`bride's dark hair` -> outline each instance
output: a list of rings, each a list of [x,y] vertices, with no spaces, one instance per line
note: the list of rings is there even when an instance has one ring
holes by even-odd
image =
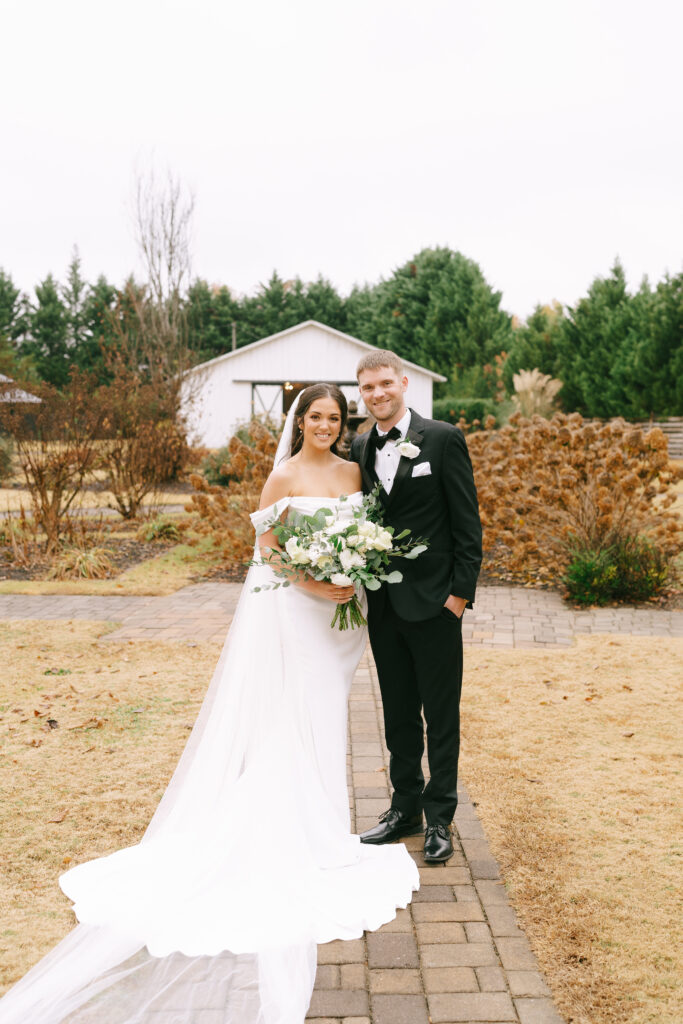
[[[340,433],[330,449],[335,455],[340,455],[339,448],[343,441],[346,426],[348,411],[346,398],[341,390],[337,385],[324,383],[317,383],[304,389],[300,394],[296,411],[292,434],[292,439],[290,457],[294,455],[302,449],[304,436],[301,425],[307,411],[313,402],[320,398],[331,397],[337,404],[341,414]]]

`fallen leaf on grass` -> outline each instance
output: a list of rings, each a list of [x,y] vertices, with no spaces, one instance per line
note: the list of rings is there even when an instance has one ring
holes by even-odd
[[[630,738],[634,736],[634,732],[629,732],[627,733],[623,733],[622,736],[626,738]]]
[[[63,822],[66,816],[67,811],[62,811],[53,817],[48,819],[48,823],[59,823]]]
[[[100,728],[105,724],[105,719],[93,717],[76,726],[69,727],[68,731],[73,731],[81,729],[87,730],[90,729]]]

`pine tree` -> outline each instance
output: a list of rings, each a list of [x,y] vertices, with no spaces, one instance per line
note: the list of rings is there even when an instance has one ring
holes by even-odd
[[[13,342],[17,340],[25,330],[26,326],[25,317],[25,303],[20,291],[14,284],[11,277],[0,268],[0,334],[6,337],[9,341]]]
[[[21,343],[27,327],[26,298],[14,284],[10,276],[0,269],[0,373],[15,380],[29,380],[37,378],[35,367],[30,357],[21,353]]]
[[[89,289],[87,284],[81,276],[80,266],[81,262],[78,250],[75,246],[67,272],[67,284],[60,289],[67,316],[67,346],[73,356],[74,351],[84,342],[86,335],[86,315],[85,310]]]
[[[637,329],[639,309],[627,291],[624,270],[617,259],[608,277],[594,279],[587,296],[581,299],[574,308],[569,308],[563,324],[562,338],[558,351],[556,376],[563,381],[562,404],[569,411],[578,411],[587,416],[606,417],[627,414],[629,405],[623,386],[615,375],[614,370],[620,351]]]
[[[619,353],[613,369],[613,377],[627,398],[628,406],[624,414],[635,419],[665,416],[679,416],[683,414],[683,273],[673,277],[667,276],[657,286],[653,293],[646,279],[634,299],[639,329],[631,333]]]
[[[391,349],[401,356],[448,376],[458,375],[462,370],[484,365],[509,346],[511,335],[511,317],[500,308],[501,295],[490,288],[477,264],[458,253],[445,248],[423,250],[393,273],[392,277],[373,288],[355,288],[349,298],[347,306],[349,329],[372,344]]]
[[[233,299],[227,286],[210,286],[205,280],[197,279],[188,290],[187,302],[188,342],[190,347],[200,361],[211,359],[231,349],[232,341],[232,323],[238,319],[240,305]]]
[[[60,388],[68,382],[70,361],[67,341],[69,328],[67,311],[62,300],[59,287],[53,276],[49,274],[45,280],[35,288],[37,303],[31,307],[28,338],[22,345],[22,353],[33,357],[40,378]]]
[[[91,371],[101,383],[109,383],[110,377],[106,356],[115,344],[115,333],[113,320],[118,294],[116,287],[110,284],[102,274],[94,285],[89,287],[83,304],[82,315],[82,329],[80,338],[72,355],[73,363],[84,371]]]

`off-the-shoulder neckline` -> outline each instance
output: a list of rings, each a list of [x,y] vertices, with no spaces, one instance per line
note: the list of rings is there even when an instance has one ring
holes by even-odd
[[[346,495],[341,495],[336,497],[313,495],[297,495],[287,496],[289,500],[293,500],[296,498],[305,498],[318,500],[339,501],[342,497],[348,499],[357,495],[362,495],[363,491],[359,490]]]

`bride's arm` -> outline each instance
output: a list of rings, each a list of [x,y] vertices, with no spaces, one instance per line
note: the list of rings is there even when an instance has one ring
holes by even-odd
[[[294,482],[289,467],[285,466],[273,471],[267,480],[260,498],[259,509],[265,509],[291,497]],[[322,581],[315,580],[303,570],[296,575],[287,577],[291,583],[318,596],[343,604],[354,596],[354,587],[341,587]],[[259,548],[264,555],[283,550],[273,530],[269,529],[258,537]],[[286,515],[286,507],[281,515]]]

